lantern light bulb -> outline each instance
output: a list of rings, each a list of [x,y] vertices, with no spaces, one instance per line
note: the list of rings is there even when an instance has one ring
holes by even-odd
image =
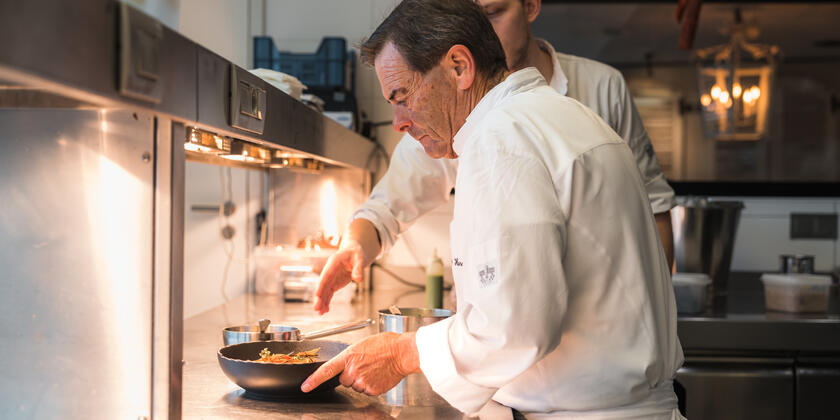
[[[733,89],[732,94],[735,99],[739,98],[741,96],[742,92],[742,88],[740,84],[736,82],[736,83],[733,84]]]

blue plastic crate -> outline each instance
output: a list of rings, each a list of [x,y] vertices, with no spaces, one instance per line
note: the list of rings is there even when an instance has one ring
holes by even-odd
[[[257,35],[254,39],[254,67],[271,69],[295,76],[305,85],[311,88],[340,88],[352,90],[348,83],[348,68],[347,63],[349,55],[346,49],[346,39],[339,37],[327,37],[323,38],[316,52],[311,54],[278,51],[271,37]]]

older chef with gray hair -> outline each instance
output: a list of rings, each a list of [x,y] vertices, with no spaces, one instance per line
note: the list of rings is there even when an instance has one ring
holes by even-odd
[[[514,71],[530,67],[536,67],[551,87],[561,94],[577,100],[598,114],[630,147],[640,172],[656,222],[663,247],[670,266],[673,261],[673,243],[670,210],[675,205],[674,192],[668,184],[655,156],[652,146],[621,73],[608,65],[592,60],[558,52],[546,41],[536,38],[531,30],[531,24],[540,15],[541,0],[475,0],[483,9],[501,42],[509,71]],[[352,280],[361,282],[363,269],[394,245],[401,234],[423,215],[449,201],[457,173],[458,159],[433,159],[426,154],[422,145],[406,133],[394,149],[387,171],[375,186],[369,199],[356,210],[351,223],[341,242],[341,248],[323,274],[316,297],[315,308],[322,313],[327,312],[333,293]]]
[[[488,404],[502,404],[532,418],[680,419],[672,381],[683,359],[676,333],[676,313],[668,266],[642,179],[628,145],[593,111],[551,88],[535,67],[508,72],[501,44],[480,7],[468,0],[403,0],[362,46],[363,60],[374,65],[384,96],[394,107],[394,127],[415,137],[431,158],[459,160],[450,251],[461,264],[452,265],[459,310],[454,316],[409,334],[381,333],[353,345],[313,373],[301,387],[306,393],[336,374],[343,385],[374,396],[389,390],[409,373],[422,372],[436,392],[460,411],[476,413]]]

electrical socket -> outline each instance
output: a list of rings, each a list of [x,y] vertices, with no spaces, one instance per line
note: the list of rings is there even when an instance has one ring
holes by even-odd
[[[223,238],[228,240],[233,238],[234,237],[236,232],[234,227],[230,225],[226,225],[222,228],[221,233]]]
[[[228,217],[234,214],[236,210],[236,206],[234,202],[230,201],[227,201],[223,203],[222,211],[224,216]]]

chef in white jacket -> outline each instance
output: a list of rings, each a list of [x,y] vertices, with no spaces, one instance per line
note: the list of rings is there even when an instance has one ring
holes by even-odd
[[[477,0],[500,38],[509,70],[518,70],[527,67],[536,67],[550,85],[561,94],[576,99],[597,113],[629,146],[639,169],[670,267],[673,260],[673,244],[670,211],[675,205],[674,192],[666,181],[622,75],[616,69],[592,60],[556,52],[550,44],[533,36],[529,25],[539,16],[541,0]],[[426,154],[421,144],[406,133],[393,151],[387,171],[374,188],[370,198],[353,215],[353,220],[344,236],[334,264],[328,265],[316,295],[315,309],[322,313],[328,311],[332,294],[352,280],[362,281],[362,270],[392,247],[400,235],[419,217],[449,201],[458,168],[458,159],[433,159]]]
[[[468,0],[403,0],[362,47],[362,60],[373,63],[385,97],[394,107],[394,127],[413,136],[431,158],[459,159],[454,216],[450,229],[458,312],[452,317],[409,334],[382,333],[358,342],[322,366],[301,387],[306,392],[336,374],[343,385],[373,395],[385,392],[410,373],[422,371],[435,391],[460,411],[475,413],[490,404],[508,406],[531,418],[680,419],[672,381],[683,359],[676,333],[676,309],[665,258],[642,179],[628,145],[593,111],[551,88],[535,67],[508,73],[501,45],[480,8]]]

